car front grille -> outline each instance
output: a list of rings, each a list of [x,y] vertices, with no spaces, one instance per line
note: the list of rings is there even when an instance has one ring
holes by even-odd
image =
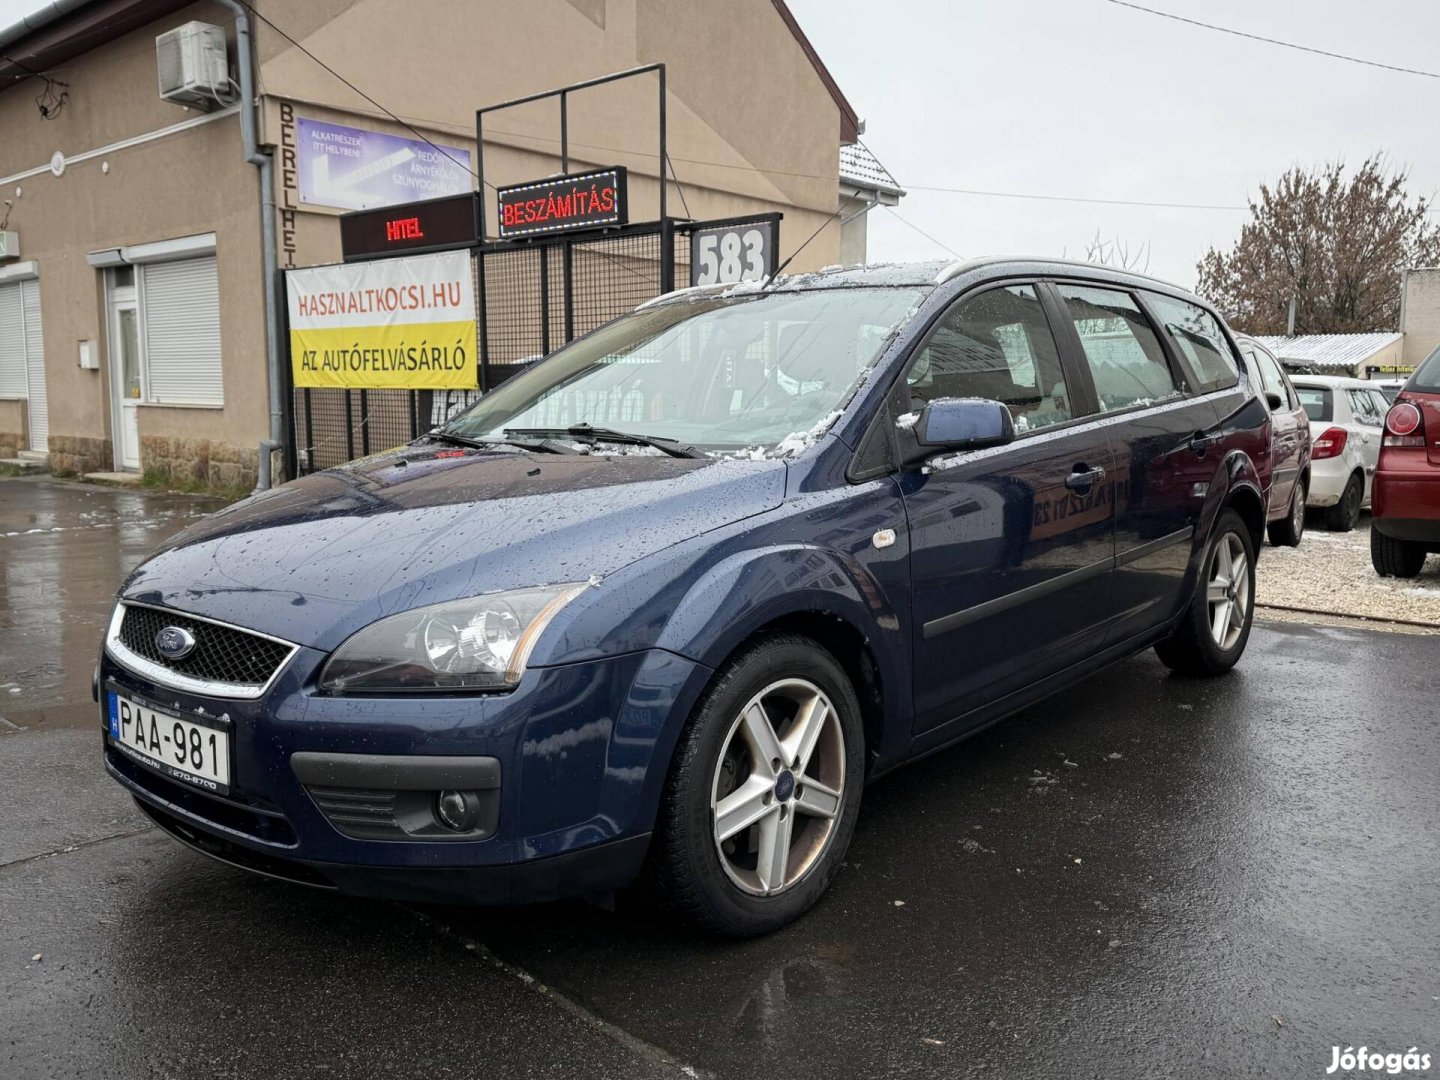
[[[225,625],[171,611],[142,606],[126,604],[115,638],[124,649],[145,661],[192,680],[242,687],[264,687],[294,651],[293,645]],[[168,659],[157,649],[156,634],[168,626],[180,627],[194,636],[196,645],[190,654],[179,660]]]

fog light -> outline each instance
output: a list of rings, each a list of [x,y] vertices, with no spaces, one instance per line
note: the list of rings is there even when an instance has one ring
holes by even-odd
[[[453,790],[443,790],[438,793],[435,800],[434,813],[440,824],[449,829],[459,832],[472,831],[479,818],[479,802],[473,793]]]

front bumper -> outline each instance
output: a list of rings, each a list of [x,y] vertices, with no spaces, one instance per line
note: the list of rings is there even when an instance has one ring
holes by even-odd
[[[659,650],[530,671],[509,695],[333,697],[315,693],[314,680],[324,654],[301,648],[263,698],[251,701],[209,699],[157,685],[105,656],[101,663],[102,724],[110,691],[175,714],[197,713],[230,725],[232,777],[228,795],[199,790],[147,769],[105,740],[104,765],[167,833],[206,854],[259,873],[362,895],[400,899],[506,903],[571,896],[623,887],[633,879],[644,856],[674,739],[710,673],[700,665]],[[359,828],[334,806],[334,777],[305,770],[306,759],[326,761],[360,754],[404,763],[425,759],[490,759],[496,775],[493,789],[474,781],[493,802],[475,832],[461,837]],[[385,784],[383,772],[369,774],[371,784]]]

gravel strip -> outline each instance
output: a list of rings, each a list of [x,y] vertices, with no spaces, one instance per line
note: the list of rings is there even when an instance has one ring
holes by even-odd
[[[1258,563],[1257,604],[1311,609],[1341,615],[1413,621],[1440,626],[1440,558],[1431,555],[1418,578],[1407,580],[1379,577],[1371,563],[1369,545],[1369,519],[1367,515],[1352,533],[1331,533],[1311,523],[1299,548],[1266,546]]]

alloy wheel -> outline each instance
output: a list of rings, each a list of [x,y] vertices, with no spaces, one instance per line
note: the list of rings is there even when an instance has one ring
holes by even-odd
[[[751,698],[731,725],[713,777],[711,803],[714,840],[722,868],[735,885],[751,895],[772,896],[794,886],[819,862],[835,830],[845,799],[845,746],[838,712],[824,692],[811,681],[795,678],[773,683]]]
[[[1224,651],[1234,647],[1244,630],[1250,605],[1249,577],[1251,570],[1245,548],[1239,536],[1232,532],[1227,532],[1220,538],[1211,556],[1208,579],[1207,594],[1211,632],[1215,642]]]
[[[1295,493],[1292,499],[1291,520],[1292,535],[1297,545],[1305,529],[1306,493],[1304,488],[1297,485]]]

